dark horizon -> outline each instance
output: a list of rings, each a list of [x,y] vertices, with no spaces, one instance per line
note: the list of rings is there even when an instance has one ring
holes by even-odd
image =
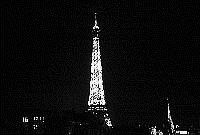
[[[1,46],[1,64],[3,68],[1,82],[1,117],[9,117],[8,112],[30,109],[69,110],[73,108],[78,111],[86,110],[89,95],[90,69],[92,50],[92,28],[94,24],[94,13],[97,12],[98,24],[101,30],[100,37],[101,56],[103,72],[103,81],[107,106],[113,125],[131,125],[137,122],[141,122],[153,124],[160,124],[166,119],[167,115],[166,97],[169,97],[172,118],[175,124],[186,124],[200,126],[200,99],[198,93],[200,86],[200,61],[199,50],[200,34],[198,31],[200,25],[198,17],[198,4],[194,2],[185,2],[171,1],[167,2],[153,1],[135,1],[132,5],[128,3],[111,2],[81,3],[70,3],[63,0],[51,2],[47,1],[43,2],[12,2],[8,1],[3,3],[1,18],[1,31],[2,35]]]

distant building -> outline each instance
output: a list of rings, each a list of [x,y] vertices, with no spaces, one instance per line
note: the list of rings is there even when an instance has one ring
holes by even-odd
[[[150,129],[150,134],[153,135],[163,135],[163,132],[161,130],[157,130],[156,126],[152,127]]]
[[[16,133],[23,134],[57,134],[76,135],[74,134],[86,135],[90,134],[91,135],[106,134],[111,131],[108,127],[106,129],[104,126],[104,120],[100,119],[90,112],[79,112],[79,113],[72,111],[64,111],[61,113],[59,113],[55,111],[39,111],[33,112],[34,110],[30,111],[28,111],[20,115],[19,115],[17,124],[18,126],[19,131]]]
[[[189,135],[200,135],[200,126],[199,128],[195,128],[189,129]]]
[[[46,128],[45,121],[45,117],[42,115],[33,115],[29,114],[31,115],[22,116],[21,119],[21,133],[25,134],[28,133],[44,133]]]
[[[189,132],[187,131],[176,131],[176,135],[189,135]]]

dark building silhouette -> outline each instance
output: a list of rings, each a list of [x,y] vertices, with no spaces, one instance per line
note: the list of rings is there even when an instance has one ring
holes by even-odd
[[[56,110],[24,110],[19,114],[13,114],[13,116],[7,121],[11,121],[9,123],[7,122],[8,127],[4,128],[5,132],[2,131],[3,134],[61,134],[82,135],[100,135],[100,134],[104,135],[111,134],[111,129],[106,125],[104,120],[100,119],[90,112],[76,112],[72,110],[65,111],[61,112],[57,112]],[[3,124],[6,123],[5,120]]]

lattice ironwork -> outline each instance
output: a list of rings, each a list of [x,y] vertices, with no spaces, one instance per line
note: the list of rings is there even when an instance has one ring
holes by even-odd
[[[104,91],[103,87],[102,70],[100,53],[99,36],[99,26],[97,25],[96,12],[95,14],[95,24],[93,28],[93,46],[92,55],[91,72],[90,90],[89,100],[88,103],[89,109],[88,107],[88,111],[92,111],[96,113],[98,112],[102,112],[104,113],[100,116],[104,118],[106,123],[108,126],[112,126],[111,121],[108,115],[107,109],[105,105],[106,105]]]

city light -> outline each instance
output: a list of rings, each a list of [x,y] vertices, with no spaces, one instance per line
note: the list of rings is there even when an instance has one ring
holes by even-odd
[[[25,122],[23,123],[28,122],[28,117],[23,117],[23,122]]]

